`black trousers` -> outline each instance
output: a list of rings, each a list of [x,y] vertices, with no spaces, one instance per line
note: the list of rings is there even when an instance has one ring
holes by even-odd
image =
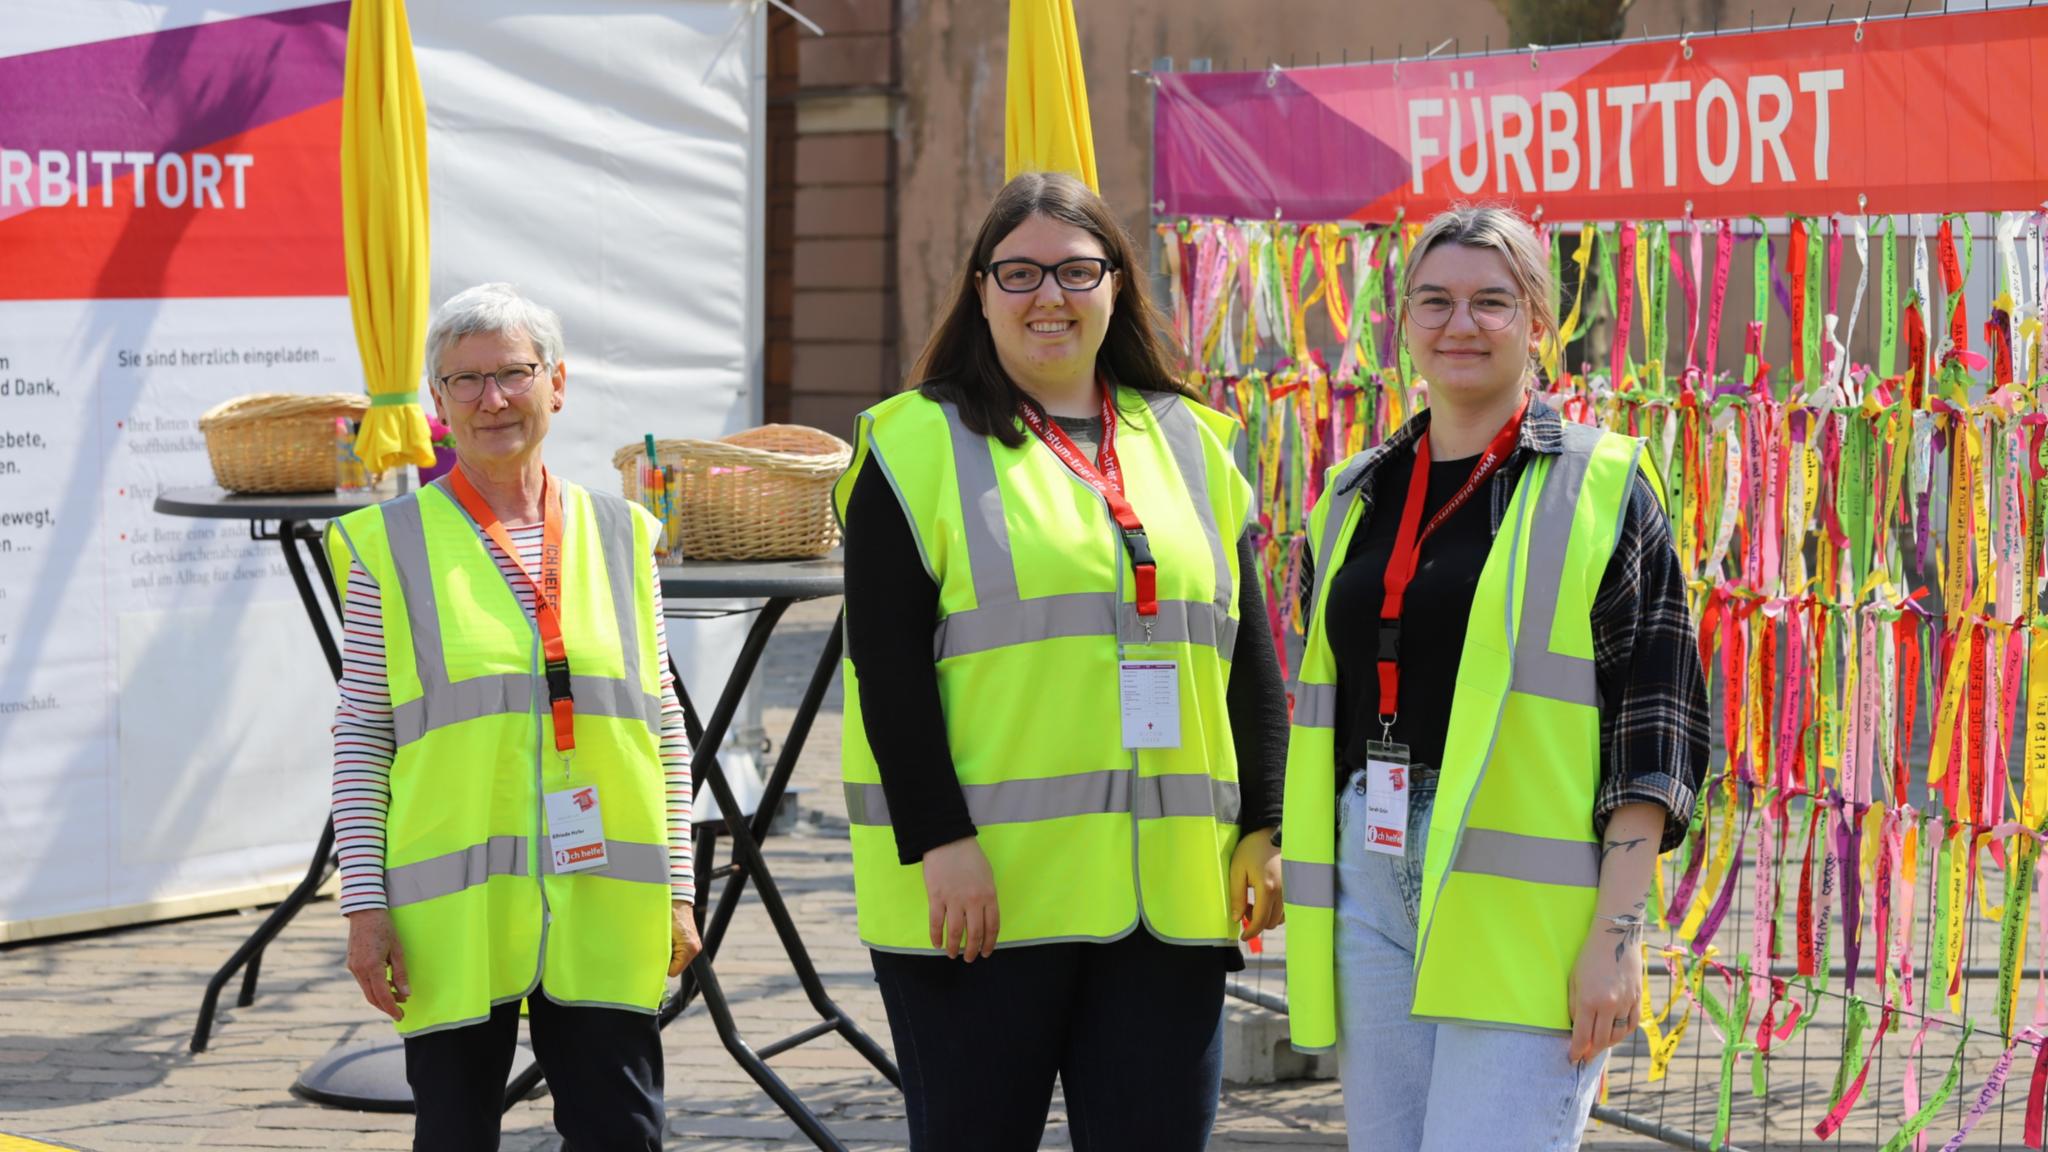
[[[664,1127],[662,1047],[656,1016],[621,1009],[560,1006],[537,990],[529,999],[529,1032],[536,1057],[545,1074],[554,1104],[554,1124],[564,1139],[563,1152],[660,1152]],[[515,1002],[498,1006],[487,1021],[405,1039],[407,1076],[416,1104],[415,1152],[494,1152],[498,1148],[504,1095],[518,1035],[519,1005]]]
[[[1166,945],[1141,928],[1116,943],[1060,943],[1006,948],[971,964],[942,957],[872,952],[903,1080],[913,1152],[1006,1152],[1038,1149],[1046,1123],[1055,1076],[1063,1086],[1075,1152],[1196,1152],[1205,1147],[1220,1096],[1223,988],[1229,949]]]

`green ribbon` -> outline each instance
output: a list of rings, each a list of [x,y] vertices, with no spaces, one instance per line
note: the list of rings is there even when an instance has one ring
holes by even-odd
[[[1853,1082],[1861,1071],[1867,1057],[1862,1045],[1863,1034],[1869,1023],[1868,1008],[1861,997],[1851,997],[1846,1010],[1846,1025],[1841,1058],[1825,1111],[1830,1112],[1838,1105],[1849,1084]]]
[[[1880,320],[1879,374],[1881,379],[1889,379],[1894,373],[1898,331],[1898,318],[1896,302],[1897,276],[1895,244],[1896,234],[1896,221],[1888,215],[1885,219],[1885,233],[1881,248],[1879,313]]]
[[[1646,357],[1657,365],[1650,382],[1659,394],[1668,392],[1665,362],[1667,355],[1667,321],[1670,304],[1670,289],[1669,234],[1667,226],[1660,222],[1652,222],[1647,228],[1648,314],[1646,318]]]
[[[1748,968],[1744,963],[1740,973],[1736,1003],[1732,1013],[1723,1007],[1706,984],[1701,985],[1701,1004],[1725,1039],[1721,1057],[1715,1125],[1710,1142],[1711,1146],[1718,1147],[1723,1144],[1729,1127],[1735,1062],[1742,1053],[1756,1051],[1756,1044],[1745,1036],[1751,996],[1751,984]]]
[[[1799,334],[1802,361],[1809,376],[1822,372],[1823,359],[1819,348],[1823,325],[1824,290],[1828,274],[1825,249],[1824,219],[1808,219],[1806,267],[1805,302],[1802,330]]]
[[[1925,974],[1925,996],[1931,1012],[1933,1005],[1946,999],[1948,994],[1949,968],[1949,924],[1953,911],[1949,897],[1949,863],[1953,838],[1944,831],[1941,835],[1935,858],[1935,869],[1933,877],[1935,904],[1931,927],[1933,932],[1931,963]],[[1962,771],[1961,763],[1952,763],[1949,771]]]
[[[1868,576],[1871,564],[1871,547],[1870,506],[1873,502],[1869,475],[1872,449],[1870,424],[1858,413],[1847,418],[1839,477],[1835,487],[1837,514],[1850,538],[1853,586],[1859,590]]]
[[[1834,619],[1834,611],[1831,607],[1821,616],[1826,632],[1817,639],[1820,650],[1820,756],[1808,758],[1810,794],[1817,796],[1825,795],[1821,761],[1831,764],[1838,764],[1841,744],[1840,721],[1841,713],[1837,703],[1839,639],[1843,630]],[[1813,826],[1808,838],[1821,835],[1824,822]],[[1826,915],[1824,906],[1816,913]],[[1831,595],[1832,590],[1824,590],[1823,595]]]
[[[396,407],[416,405],[420,402],[417,391],[409,392],[395,392],[369,395],[371,408],[388,407]]]
[[[2000,965],[1998,983],[1996,1028],[2003,1032],[2012,1022],[2012,1008],[2025,946],[2032,878],[2040,852],[2040,844],[2030,836],[2022,836],[2012,868],[2008,871],[2005,911],[2000,928]]]

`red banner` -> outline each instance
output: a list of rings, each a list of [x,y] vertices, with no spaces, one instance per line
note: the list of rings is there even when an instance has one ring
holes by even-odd
[[[1458,202],[1504,202],[1552,220],[1658,218],[1804,214],[2028,210],[2048,199],[2048,150],[2036,146],[2036,123],[2048,120],[2048,90],[2033,79],[2048,72],[2048,7],[1835,23],[1826,26],[1454,59],[1252,73],[1161,73],[1155,128],[1155,191],[1166,215],[1308,220],[1422,218]]]

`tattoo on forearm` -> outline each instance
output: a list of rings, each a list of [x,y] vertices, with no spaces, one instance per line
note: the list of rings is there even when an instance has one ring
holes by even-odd
[[[1647,841],[1645,836],[1622,841],[1611,840],[1606,842],[1601,853],[1601,863],[1603,867],[1607,857],[1617,849],[1621,849],[1625,852],[1632,852],[1635,847]]]
[[[1646,925],[1642,915],[1631,913],[1611,917],[1603,916],[1599,918],[1608,921],[1607,934],[1616,937],[1614,957],[1618,964],[1622,961],[1630,944],[1639,939]],[[1637,906],[1638,913],[1643,909],[1644,904],[1639,902]]]

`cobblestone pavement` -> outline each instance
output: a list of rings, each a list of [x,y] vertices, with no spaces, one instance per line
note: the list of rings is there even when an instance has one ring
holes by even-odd
[[[0,950],[0,1131],[94,1152],[148,1149],[400,1149],[409,1147],[410,1116],[343,1111],[300,1101],[287,1088],[299,1071],[338,1042],[388,1036],[342,967],[346,927],[329,899],[307,907],[268,951],[255,1004],[223,1011],[210,1049],[195,1056],[186,1046],[205,979],[256,923],[256,912],[222,915]],[[794,833],[769,840],[770,864],[830,992],[864,1028],[887,1045],[888,1032],[865,952],[854,939],[850,855],[836,781],[840,702],[836,685],[811,736],[797,776],[807,817]],[[811,1146],[723,1051],[700,1002],[666,1032],[670,1148],[712,1150],[803,1149]],[[849,1047],[824,1038],[779,1056],[772,1063],[851,1148],[902,1148],[906,1137],[901,1097]],[[724,945],[716,968],[744,1033],[758,1045],[815,1020],[758,904],[748,901]],[[1222,1150],[1344,1146],[1337,1085],[1324,1081],[1227,1088],[1212,1148]],[[780,734],[837,608],[832,601],[794,608],[764,662],[767,729]],[[504,1119],[507,1152],[555,1148],[547,1099],[519,1104]],[[1654,1149],[1647,1140],[1595,1129],[1588,1149]],[[1044,1145],[1069,1146],[1058,1100]]]

